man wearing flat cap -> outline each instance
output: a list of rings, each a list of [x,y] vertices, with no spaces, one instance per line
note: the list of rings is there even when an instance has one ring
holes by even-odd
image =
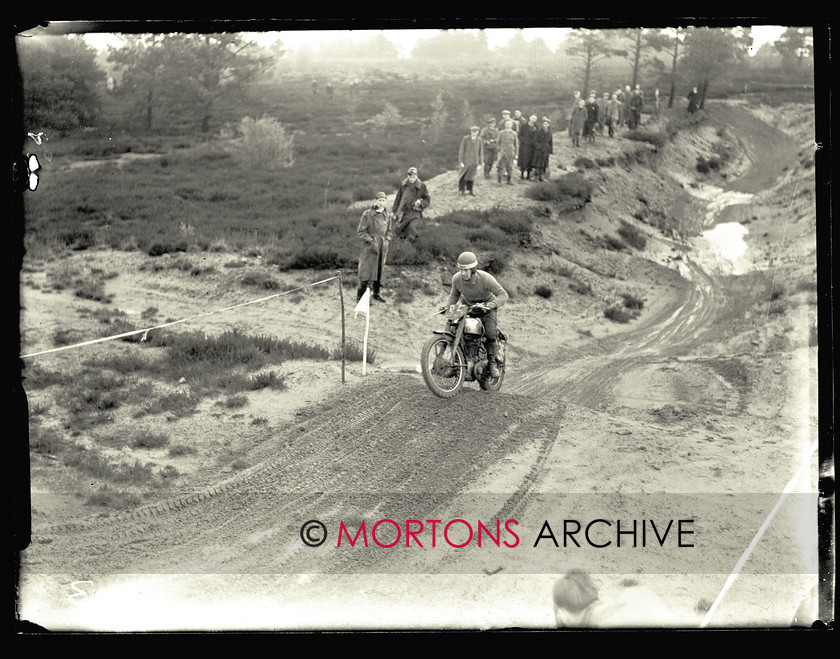
[[[492,167],[496,160],[498,149],[498,129],[496,125],[496,119],[491,117],[487,120],[487,124],[480,134],[483,143],[484,159],[484,178],[489,180]]]
[[[417,230],[411,225],[414,221],[422,217],[422,213],[430,204],[430,197],[425,184],[419,179],[417,168],[412,166],[408,171],[406,177],[401,183],[396,193],[392,209],[395,219],[395,234],[399,237],[414,240],[418,237]]]
[[[357,230],[357,236],[363,243],[358,266],[359,286],[357,290],[357,303],[367,288],[372,287],[372,298],[380,302],[385,302],[380,293],[381,280],[386,262],[389,243],[393,236],[393,217],[387,206],[385,192],[379,192],[376,196],[373,206],[363,212]]]
[[[467,193],[474,197],[474,184],[477,168],[483,165],[483,142],[479,136],[480,129],[477,125],[470,128],[470,134],[463,137],[459,151],[459,160],[458,181],[459,191],[461,195]]]

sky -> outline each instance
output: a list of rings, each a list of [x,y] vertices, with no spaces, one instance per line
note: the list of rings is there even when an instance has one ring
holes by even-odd
[[[408,57],[418,39],[428,38],[436,34],[438,30],[420,29],[374,31],[370,30],[308,30],[246,33],[263,45],[267,45],[279,39],[287,49],[295,49],[307,44],[316,49],[320,44],[350,38],[356,41],[363,40],[377,32],[382,32],[399,49],[401,56]],[[570,28],[523,28],[523,37],[528,42],[541,37],[550,50],[555,50]],[[758,48],[765,43],[774,41],[785,31],[785,26],[752,26],[754,41],[750,54],[754,55]],[[506,45],[516,32],[514,28],[493,28],[485,30],[490,49]],[[115,34],[87,34],[85,40],[98,48],[103,48],[110,44],[118,46],[119,40]]]

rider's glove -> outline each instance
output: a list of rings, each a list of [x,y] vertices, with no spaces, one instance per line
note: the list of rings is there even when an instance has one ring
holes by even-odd
[[[489,309],[496,309],[497,305],[495,301],[491,301],[484,303],[484,306],[488,308]]]

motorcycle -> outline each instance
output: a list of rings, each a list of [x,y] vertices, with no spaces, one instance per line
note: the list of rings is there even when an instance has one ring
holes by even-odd
[[[450,398],[457,395],[466,381],[477,381],[483,391],[498,391],[504,381],[506,337],[501,331],[497,331],[497,348],[496,361],[500,374],[497,378],[490,377],[484,324],[480,318],[491,310],[483,304],[458,304],[440,308],[436,313],[447,318],[445,330],[435,330],[421,349],[421,370],[425,383],[434,394],[443,398]]]

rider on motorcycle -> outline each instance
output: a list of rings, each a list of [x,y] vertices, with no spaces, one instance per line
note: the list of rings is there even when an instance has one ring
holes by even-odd
[[[484,271],[476,269],[478,264],[476,255],[471,252],[463,252],[458,258],[457,263],[459,271],[453,275],[452,284],[447,306],[451,306],[461,300],[470,305],[482,303],[490,309],[482,318],[485,331],[485,339],[490,375],[493,379],[500,377],[500,372],[495,360],[497,352],[497,310],[509,297],[507,293],[497,281],[494,276]]]

